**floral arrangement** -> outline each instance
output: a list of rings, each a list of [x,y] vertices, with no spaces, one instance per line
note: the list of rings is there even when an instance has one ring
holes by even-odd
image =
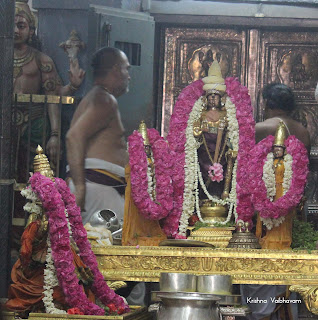
[[[145,218],[153,220],[159,220],[165,218],[173,208],[173,191],[171,175],[172,175],[172,161],[168,144],[159,134],[157,130],[153,129],[147,129],[150,144],[153,155],[153,161],[155,177],[154,183],[152,180],[151,173],[147,170],[148,166],[147,156],[144,149],[144,142],[142,136],[138,131],[134,131],[132,135],[128,137],[128,143],[129,161],[131,169],[131,176],[132,194],[135,204],[140,212]],[[169,229],[165,223],[163,226],[163,231],[169,234]],[[152,198],[153,190],[152,188],[154,188],[155,199]]]
[[[223,180],[224,178],[223,166],[219,163],[214,163],[213,165],[209,166],[208,175],[210,177],[211,181],[215,181],[219,182]]]
[[[54,306],[52,296],[53,292],[53,288],[57,283],[54,274],[56,274],[59,284],[63,291],[66,301],[71,308],[76,308],[86,315],[104,315],[106,311],[88,300],[82,288],[78,283],[78,279],[75,273],[75,268],[73,264],[73,257],[70,245],[70,233],[79,248],[81,257],[86,266],[90,268],[94,276],[94,280],[92,290],[98,299],[105,305],[110,303],[114,303],[117,309],[123,312],[128,312],[129,308],[121,297],[115,294],[107,285],[102,275],[98,269],[96,258],[92,251],[86,236],[86,231],[83,226],[79,208],[76,204],[74,195],[71,194],[65,182],[61,179],[57,178],[55,183],[48,178],[43,176],[39,173],[35,173],[30,179],[31,188],[34,193],[41,202],[48,217],[49,225],[49,232],[48,243],[49,247],[47,256],[48,260],[48,266],[45,275],[44,302],[47,312],[56,313],[61,313]]]
[[[236,177],[236,193],[237,197],[236,204],[236,220],[242,220],[251,224],[251,220],[254,213],[254,209],[251,200],[250,192],[248,191],[249,179],[246,179],[248,166],[247,161],[251,156],[251,151],[255,144],[255,122],[253,116],[253,110],[247,88],[240,84],[236,78],[231,77],[225,79],[226,89],[229,98],[236,108],[236,117],[239,127],[238,148],[238,152],[236,164],[236,168],[237,172]]]
[[[172,176],[173,185],[174,205],[173,209],[165,220],[165,223],[168,227],[169,234],[173,237],[178,238],[184,238],[184,232],[179,232],[182,234],[178,234],[179,224],[184,226],[188,223],[188,218],[189,212],[181,218],[184,200],[184,190],[190,188],[189,182],[185,180],[185,167],[186,155],[185,151],[187,139],[186,138],[186,132],[188,125],[189,116],[195,103],[199,103],[197,99],[203,95],[203,80],[197,80],[190,85],[183,89],[178,98],[174,107],[174,111],[170,120],[170,128],[167,137],[171,152],[171,156],[174,160]],[[193,201],[187,203],[195,203]]]
[[[304,191],[308,170],[308,160],[307,151],[304,145],[294,136],[289,136],[285,141],[287,155],[284,157],[285,163],[285,169],[283,185],[284,192],[283,196],[273,202],[274,191],[276,193],[274,187],[269,187],[269,179],[273,179],[273,174],[269,174],[266,163],[271,157],[271,152],[274,141],[274,136],[268,136],[256,145],[252,151],[253,157],[250,162],[249,175],[249,180],[250,186],[247,190],[251,193],[251,197],[255,210],[259,212],[261,218],[268,228],[279,225],[284,219],[284,218],[292,208],[297,206],[300,201]],[[250,217],[245,216],[246,220],[251,219],[254,212],[252,212]]]

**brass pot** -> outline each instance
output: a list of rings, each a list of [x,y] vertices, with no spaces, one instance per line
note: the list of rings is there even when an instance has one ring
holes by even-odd
[[[228,211],[226,206],[222,206],[212,202],[213,201],[207,200],[203,200],[202,199],[200,208],[201,214],[201,215],[204,221],[209,223],[222,222],[226,220],[227,215],[227,211]]]

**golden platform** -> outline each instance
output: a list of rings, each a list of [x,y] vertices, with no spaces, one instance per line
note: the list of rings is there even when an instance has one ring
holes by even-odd
[[[302,285],[314,285],[318,286],[318,251],[313,251],[309,253],[306,251],[296,251],[288,250],[284,251],[268,250],[246,249],[207,248],[169,247],[143,247],[113,246],[102,248],[93,248],[99,264],[99,268],[106,280],[140,281],[153,282],[159,282],[160,272],[180,272],[198,274],[230,274],[234,284],[246,284],[291,285],[295,284]]]
[[[179,272],[197,274],[222,274],[231,275],[233,284],[291,285],[288,290],[300,293],[308,310],[318,315],[318,251],[306,252],[308,251],[245,249],[218,248],[178,247],[133,247],[115,246],[105,248],[92,248],[98,260],[100,270],[103,274],[106,280],[158,282],[161,272]]]

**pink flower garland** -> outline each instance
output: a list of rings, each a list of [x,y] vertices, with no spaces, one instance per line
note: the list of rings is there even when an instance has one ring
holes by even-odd
[[[99,270],[95,255],[92,251],[91,246],[87,238],[87,232],[83,225],[81,215],[80,208],[76,205],[75,196],[71,193],[69,188],[64,180],[59,178],[55,178],[56,182],[56,188],[62,196],[66,208],[69,216],[69,221],[71,225],[72,235],[80,251],[81,258],[87,267],[89,267],[94,276],[94,281],[92,287],[92,291],[96,296],[105,306],[110,303],[114,303],[117,309],[121,306],[126,312],[130,312],[128,305],[125,304],[124,300],[111,289],[108,286],[105,281],[103,276]]]
[[[188,119],[194,105],[198,98],[203,95],[203,80],[197,80],[182,90],[174,107],[174,110],[170,120],[170,126],[167,138],[170,147],[172,160],[174,158],[174,164],[172,172],[174,203],[173,209],[164,221],[166,228],[165,232],[168,235],[179,238],[178,234],[179,221],[182,213],[183,199],[184,185],[185,173],[184,169],[185,161],[185,154],[186,132]]]
[[[140,212],[146,219],[155,220],[159,220],[165,218],[173,208],[173,192],[171,176],[172,166],[172,162],[168,145],[164,139],[159,134],[157,130],[153,129],[148,129],[149,142],[152,148],[154,161],[156,188],[156,201],[152,200],[148,192],[147,161],[147,157],[144,148],[143,138],[138,131],[134,131],[132,135],[128,137],[128,143],[129,161],[131,169],[131,189],[134,202]],[[162,228],[165,232],[165,227]]]
[[[53,182],[48,178],[43,176],[39,173],[35,173],[30,179],[31,188],[37,195],[41,201],[44,209],[48,217],[49,225],[49,234],[51,243],[52,255],[59,283],[64,293],[66,301],[70,307],[79,308],[85,315],[104,315],[105,311],[101,308],[88,300],[82,288],[78,283],[78,279],[75,273],[75,268],[73,264],[73,256],[71,251],[67,220],[65,214],[65,208],[61,194],[57,190]],[[74,240],[78,240],[77,244],[81,251],[81,256],[84,257],[90,256],[90,259],[87,259],[87,265],[93,264],[91,255],[93,255],[90,248],[84,243],[83,237],[86,237],[86,231],[81,228],[77,229],[82,222],[80,212],[78,217],[71,208],[72,222],[76,222],[76,228],[71,223]],[[95,276],[94,283],[95,288],[97,283],[98,289],[102,287],[100,277],[95,275],[97,269],[93,266],[92,270]],[[102,295],[100,291],[96,290],[98,295]],[[96,266],[98,265],[95,259]],[[84,264],[85,262],[83,257]]]
[[[255,122],[253,116],[253,110],[247,88],[241,84],[236,78],[230,77],[225,79],[226,91],[232,102],[236,108],[236,116],[239,127],[239,144],[237,160],[236,190],[237,196],[237,204],[236,211],[239,219],[248,222],[252,225],[251,219],[254,213],[253,205],[252,205],[250,192],[247,192],[250,181],[247,177],[247,173],[249,165],[249,162],[252,156],[251,151],[255,145]]]
[[[268,136],[256,145],[252,152],[253,156],[252,161],[250,161],[250,186],[249,191],[252,196],[252,200],[255,210],[258,211],[262,218],[269,218],[276,219],[287,215],[290,211],[290,210],[298,205],[304,192],[308,171],[308,161],[307,151],[304,145],[294,136],[289,136],[285,142],[287,154],[291,155],[293,159],[292,168],[293,173],[290,188],[282,197],[273,202],[267,198],[267,192],[265,184],[262,179],[263,173],[263,167],[266,160],[267,154],[271,152],[274,141],[274,136]],[[246,218],[251,219],[252,215]]]

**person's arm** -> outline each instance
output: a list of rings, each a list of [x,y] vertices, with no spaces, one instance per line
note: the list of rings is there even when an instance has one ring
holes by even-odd
[[[117,107],[117,103],[115,99],[108,94],[102,93],[98,93],[95,98],[86,109],[86,110],[76,121],[71,127],[67,133],[66,138],[67,158],[70,169],[71,176],[75,187],[75,195],[77,204],[81,207],[82,211],[84,209],[85,197],[85,183],[84,164],[89,140],[93,137],[100,131],[108,127],[115,114]]]

